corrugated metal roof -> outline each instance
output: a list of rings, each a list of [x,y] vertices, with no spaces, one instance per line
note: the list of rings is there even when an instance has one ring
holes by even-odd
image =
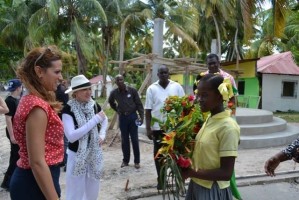
[[[257,71],[261,73],[270,74],[280,74],[295,75],[299,75],[299,68],[294,61],[292,54],[289,50],[288,52],[281,53],[263,57],[258,60],[257,63]]]

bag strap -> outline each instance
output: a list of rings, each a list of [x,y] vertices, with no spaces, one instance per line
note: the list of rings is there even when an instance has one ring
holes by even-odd
[[[99,113],[98,112],[98,107],[96,102],[95,101],[94,108],[95,114]]]
[[[99,113],[98,112],[98,106],[96,102],[95,101],[94,108],[95,114]],[[100,130],[101,126],[101,124],[97,124],[98,132]]]

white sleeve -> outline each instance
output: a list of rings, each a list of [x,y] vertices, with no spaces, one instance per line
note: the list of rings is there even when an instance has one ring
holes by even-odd
[[[106,115],[104,116],[106,117],[102,117],[100,116],[101,119],[100,120],[101,126],[100,133],[100,137],[103,141],[105,139],[108,126],[108,119]]]
[[[72,143],[76,141],[82,137],[86,134],[95,126],[100,122],[100,118],[99,115],[96,115],[91,118],[87,123],[79,128],[75,129],[75,125],[72,116],[69,115],[64,113],[63,115],[62,113],[62,119],[64,127],[65,136],[67,137],[68,141]]]
[[[179,96],[183,97],[184,95],[185,97],[185,93],[183,88],[180,84],[179,87],[180,85],[179,92]]]
[[[152,100],[152,96],[151,87],[149,87],[146,92],[146,97],[145,102],[144,109],[152,109],[153,104]]]

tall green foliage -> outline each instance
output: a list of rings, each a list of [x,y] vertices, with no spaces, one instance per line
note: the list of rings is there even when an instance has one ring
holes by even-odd
[[[221,41],[222,53],[227,55],[231,59],[235,59],[236,45],[239,52],[245,51],[244,45],[251,46],[250,57],[258,57],[270,54],[277,50],[281,51],[292,50],[297,63],[299,59],[298,40],[298,4],[296,0],[271,1],[273,7],[267,11],[262,10],[262,3],[267,0],[242,0],[238,1],[232,0],[209,1],[203,0],[184,1],[178,0],[150,0],[145,3],[139,0],[51,0],[6,0],[0,2],[0,43],[11,53],[23,51],[24,53],[36,46],[54,44],[58,45],[64,52],[65,67],[68,77],[81,72],[89,76],[97,73],[106,74],[118,73],[111,70],[114,66],[108,63],[112,59],[117,61],[120,57],[120,44],[121,26],[125,27],[124,38],[124,59],[131,59],[136,52],[144,54],[152,53],[153,20],[158,17],[165,19],[166,31],[164,37],[164,57],[196,57],[204,55],[210,51],[211,39],[218,37]],[[13,58],[7,58],[6,64],[0,63],[10,69],[9,64]]]
[[[0,45],[0,69],[1,67],[0,80],[2,81],[10,79],[16,77],[15,71],[17,63],[17,61],[21,59],[23,55],[22,51],[15,50],[9,49],[5,47],[2,45]]]

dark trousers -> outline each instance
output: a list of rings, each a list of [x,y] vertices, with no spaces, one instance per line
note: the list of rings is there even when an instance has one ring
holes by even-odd
[[[161,143],[163,136],[164,136],[162,131],[160,130],[156,131],[153,131],[154,141],[153,139],[154,145],[154,157],[155,157],[158,151],[161,147],[162,146]],[[160,178],[160,171],[161,167],[160,165],[160,161],[159,157],[155,159],[155,164],[158,177],[158,181]]]
[[[66,166],[67,164],[67,155],[66,151],[68,146],[68,141],[64,133],[64,156],[63,161],[60,166]],[[63,106],[65,106],[66,103],[64,103],[68,101],[67,100],[63,98],[67,97],[64,95],[64,91],[63,94],[60,94],[61,102],[63,102]],[[62,114],[61,112],[57,114],[59,115],[59,116],[62,121]]]
[[[136,113],[132,113],[128,115],[119,114],[119,125],[121,133],[122,150],[123,154],[123,162],[128,163],[129,163],[130,159],[130,141],[129,139],[131,138],[134,156],[134,163],[140,163],[140,154],[139,145],[138,132],[138,128],[135,123],[136,118],[137,120],[137,115]]]
[[[46,200],[35,179],[31,169],[24,169],[17,167],[15,170],[11,179],[10,186],[10,194],[11,200]],[[61,191],[59,183],[60,169],[59,165],[55,165],[57,166],[49,166],[49,167],[52,177],[56,191],[59,197],[61,196]]]
[[[9,164],[2,183],[1,186],[3,188],[9,189],[10,180],[13,173],[17,165],[16,164],[19,157],[18,150],[19,152],[19,146],[16,144],[11,143],[9,133],[7,129],[6,130],[6,135],[9,140],[10,144],[10,151]]]

